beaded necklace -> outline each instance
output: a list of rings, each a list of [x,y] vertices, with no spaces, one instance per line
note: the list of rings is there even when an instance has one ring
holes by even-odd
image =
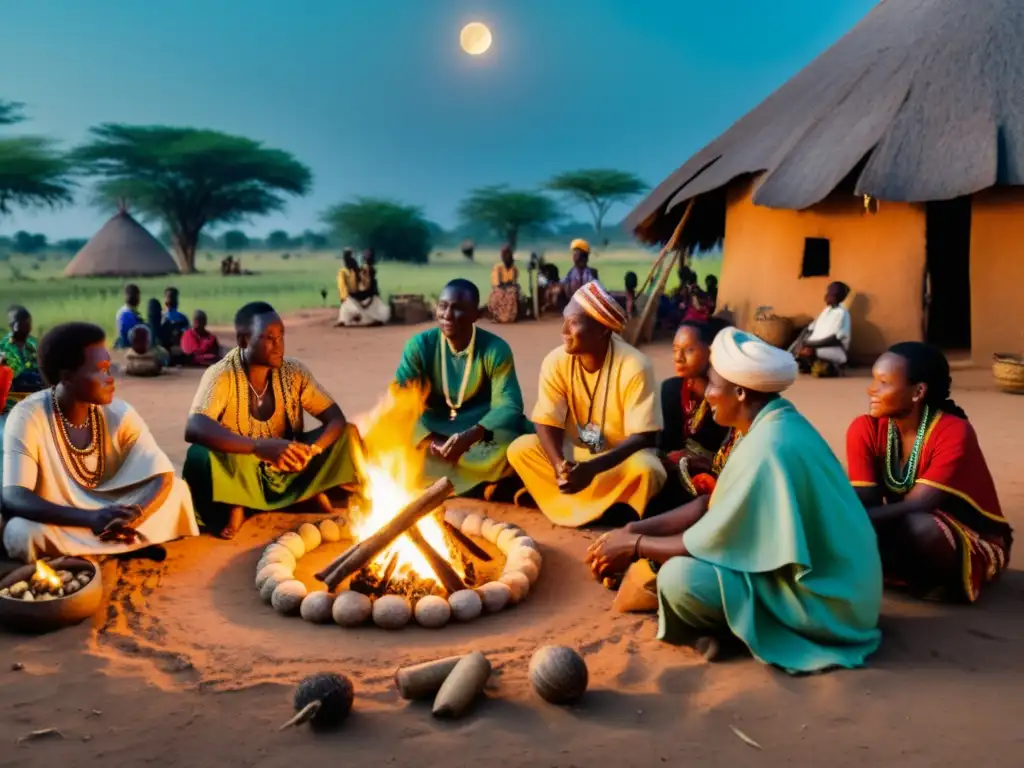
[[[904,470],[900,464],[901,442],[899,432],[893,421],[889,419],[885,463],[885,485],[889,490],[902,495],[908,493],[915,483],[920,457],[930,420],[930,408],[926,405],[923,410],[921,421],[918,428],[914,444]]]
[[[684,381],[682,398],[684,414],[687,418],[684,436],[694,436],[701,429],[709,411],[709,407],[705,398],[701,398],[699,402],[695,398],[689,379]]]
[[[442,337],[444,342],[441,347],[441,373],[443,394],[450,411],[450,421],[455,421],[457,413],[463,404],[472,368],[477,328],[474,324],[469,344],[466,349],[460,353],[451,348],[451,343],[447,337]],[[458,395],[458,402],[454,403],[451,399],[448,382],[446,352],[448,350],[455,358],[466,357],[465,365]]]
[[[90,490],[96,488],[103,479],[105,472],[105,458],[103,448],[103,435],[105,431],[102,411],[95,405],[90,405],[86,423],[81,425],[75,425],[68,421],[60,409],[55,387],[51,391],[51,401],[53,413],[50,423],[51,431],[63,465],[65,469],[79,485]],[[68,432],[68,427],[80,429],[90,428],[90,443],[83,449],[74,445]],[[90,467],[90,459],[94,459],[94,466]],[[61,451],[61,445],[66,449]]]

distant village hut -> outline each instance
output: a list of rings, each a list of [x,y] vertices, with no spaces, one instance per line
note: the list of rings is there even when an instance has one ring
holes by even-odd
[[[176,261],[162,244],[130,215],[123,207],[97,232],[66,266],[63,274],[67,277],[98,276],[156,276],[177,273],[181,270]]]
[[[853,308],[853,359],[870,360],[895,341],[926,339],[948,349],[970,349],[975,362],[988,362],[994,352],[1020,352],[1024,320],[1024,70],[1024,2],[1012,0],[883,0],[850,32],[665,180],[626,218],[626,225],[647,243],[667,243],[691,200],[694,207],[680,238],[690,248],[723,245],[719,306],[731,310],[738,324],[750,328],[758,306],[772,306],[776,314],[806,321],[821,307],[827,283],[841,279],[857,292]]]

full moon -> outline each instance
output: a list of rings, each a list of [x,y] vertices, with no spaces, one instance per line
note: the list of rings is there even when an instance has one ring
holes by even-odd
[[[485,24],[478,22],[471,22],[463,27],[460,33],[460,45],[465,52],[471,55],[480,55],[486,52],[490,47],[492,43],[492,36],[491,32]]]

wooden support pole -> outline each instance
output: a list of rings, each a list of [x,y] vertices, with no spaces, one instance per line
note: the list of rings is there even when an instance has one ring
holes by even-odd
[[[461,590],[466,589],[466,585],[458,574],[442,555],[437,552],[426,540],[415,524],[405,532],[428,562],[442,586],[450,595]]]
[[[442,478],[433,484],[416,499],[399,512],[377,532],[355,545],[333,561],[324,569],[316,574],[316,578],[324,583],[333,591],[345,578],[358,571],[370,562],[396,539],[422,518],[441,505],[455,490],[449,478]]]
[[[670,274],[678,256],[676,246],[693,209],[694,201],[691,198],[672,235],[663,248],[649,275],[648,280],[653,276],[655,270],[667,254],[671,254],[668,263],[663,270],[655,287],[652,291],[645,304],[638,322],[632,323],[626,335],[626,341],[634,346],[639,346],[647,334],[648,327],[653,325],[656,315],[657,308]]]

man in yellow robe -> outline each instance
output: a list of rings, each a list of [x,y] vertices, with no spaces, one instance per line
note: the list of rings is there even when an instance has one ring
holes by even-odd
[[[618,336],[625,323],[625,312],[598,282],[592,281],[579,288],[565,309],[563,329],[564,346],[554,350],[544,359],[540,375],[538,400],[531,416],[538,434],[521,436],[510,445],[506,456],[542,512],[555,524],[576,527],[594,522],[614,508],[629,507],[635,515],[642,516],[649,501],[666,481],[666,472],[655,451],[656,438],[663,425],[658,389],[649,359]]]

